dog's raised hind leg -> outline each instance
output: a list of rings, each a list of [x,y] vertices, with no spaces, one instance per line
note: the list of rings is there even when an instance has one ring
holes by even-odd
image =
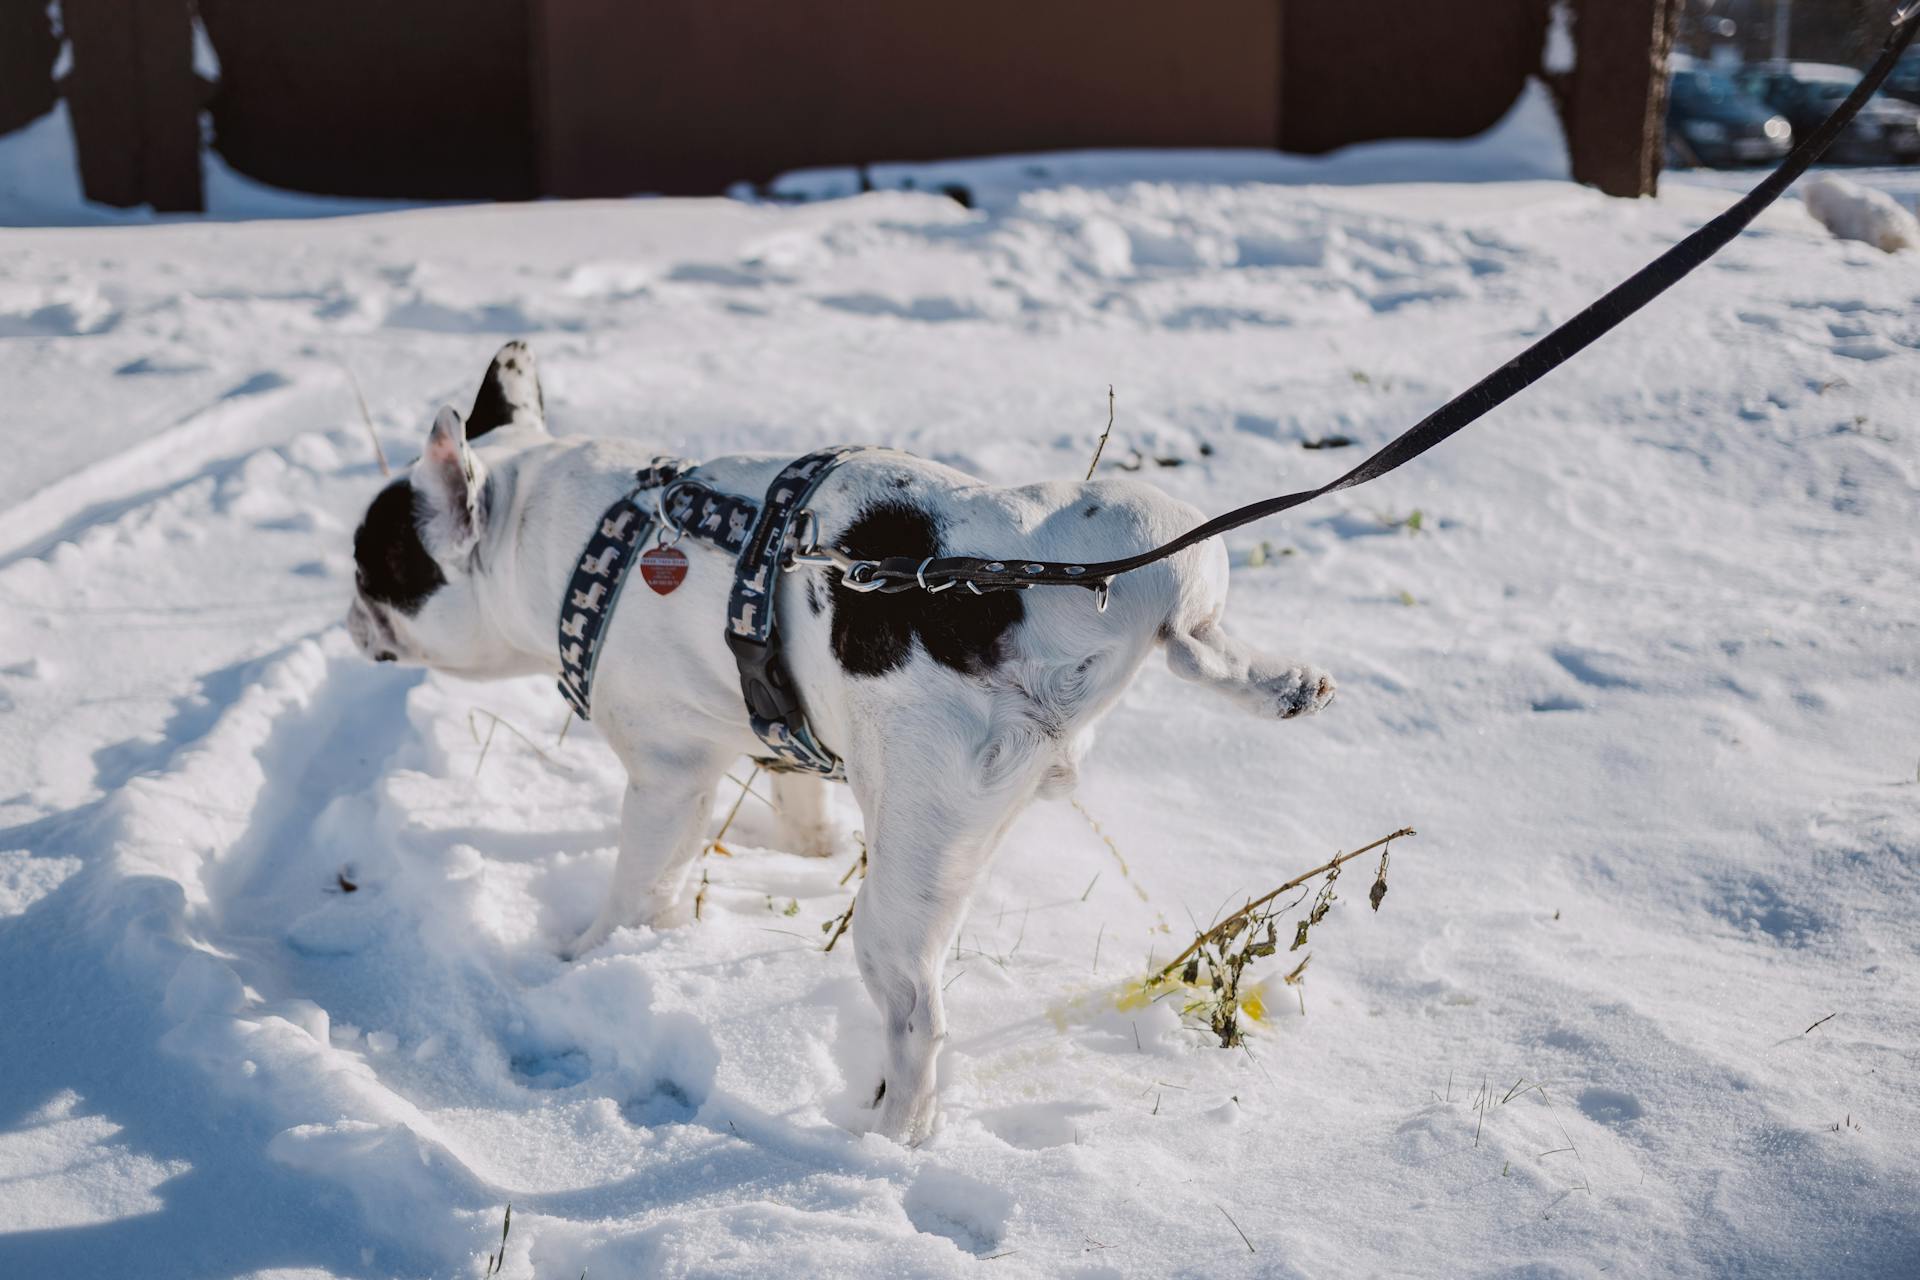
[[[1260,715],[1287,718],[1320,711],[1332,700],[1336,689],[1331,675],[1309,664],[1272,656],[1248,646],[1226,631],[1213,616],[1185,627],[1170,623],[1162,634],[1170,669],[1180,677],[1214,689]]]

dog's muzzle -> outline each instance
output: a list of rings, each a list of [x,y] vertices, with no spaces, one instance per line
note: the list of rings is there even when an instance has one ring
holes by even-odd
[[[351,605],[346,621],[348,632],[356,646],[364,655],[377,662],[394,662],[398,656],[387,642],[385,630],[362,599],[356,598]]]

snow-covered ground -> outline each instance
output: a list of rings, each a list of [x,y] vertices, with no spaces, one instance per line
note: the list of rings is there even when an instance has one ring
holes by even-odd
[[[1719,209],[1725,194],[1673,181],[1660,201],[1618,202],[1556,180],[1392,181],[1473,161],[1431,145],[1323,163],[1250,156],[1061,157],[965,168],[981,208],[905,191],[782,207],[710,199],[452,208],[315,220],[0,231],[0,1276],[477,1276],[513,1202],[504,1275],[1521,1276],[1911,1276],[1920,1270],[1920,917],[1920,526],[1915,526],[1920,260],[1832,240],[1791,201],[1645,315],[1509,407],[1390,479],[1233,535],[1235,628],[1333,669],[1341,697],[1318,719],[1266,726],[1201,701],[1154,664],[1107,725],[1078,793],[1132,872],[1067,803],[1036,805],[1010,835],[952,961],[944,1131],[915,1151],[850,1131],[879,1034],[847,948],[820,950],[853,850],[825,865],[776,850],[760,803],[743,806],[695,927],[631,932],[571,966],[554,949],[592,915],[613,854],[617,769],[542,679],[491,687],[363,664],[342,635],[353,525],[381,481],[349,370],[390,459],[409,460],[437,403],[465,399],[501,339],[532,339],[558,429],[638,437],[688,456],[871,439],[1012,483],[1081,472],[1116,393],[1108,458],[1210,512],[1331,477]],[[1125,1009],[1117,995],[1227,904],[1404,824],[1380,914],[1350,878],[1299,990],[1272,981],[1245,1051],[1224,1052],[1165,1003]]]

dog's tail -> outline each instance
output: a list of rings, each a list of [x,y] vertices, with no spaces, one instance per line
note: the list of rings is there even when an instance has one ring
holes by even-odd
[[[1332,700],[1336,687],[1330,675],[1309,664],[1274,656],[1249,646],[1228,632],[1221,621],[1226,592],[1227,558],[1224,548],[1214,541],[1177,556],[1173,559],[1179,603],[1162,625],[1158,637],[1165,647],[1169,668],[1179,676],[1217,691],[1256,714],[1284,719],[1321,710]]]

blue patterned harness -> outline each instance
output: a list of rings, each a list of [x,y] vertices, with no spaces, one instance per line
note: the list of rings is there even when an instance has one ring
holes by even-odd
[[[590,719],[592,683],[604,632],[632,566],[664,523],[672,541],[688,533],[736,555],[734,582],[728,605],[725,639],[739,667],[750,723],[769,753],[756,761],[767,769],[845,778],[843,763],[813,735],[781,655],[775,608],[778,576],[796,549],[794,524],[821,483],[839,463],[868,446],[839,446],[810,453],[785,467],[772,482],[762,503],[711,489],[694,478],[694,465],[663,456],[636,473],[634,486],[603,514],[569,583],[559,615],[560,691],[582,720]]]

